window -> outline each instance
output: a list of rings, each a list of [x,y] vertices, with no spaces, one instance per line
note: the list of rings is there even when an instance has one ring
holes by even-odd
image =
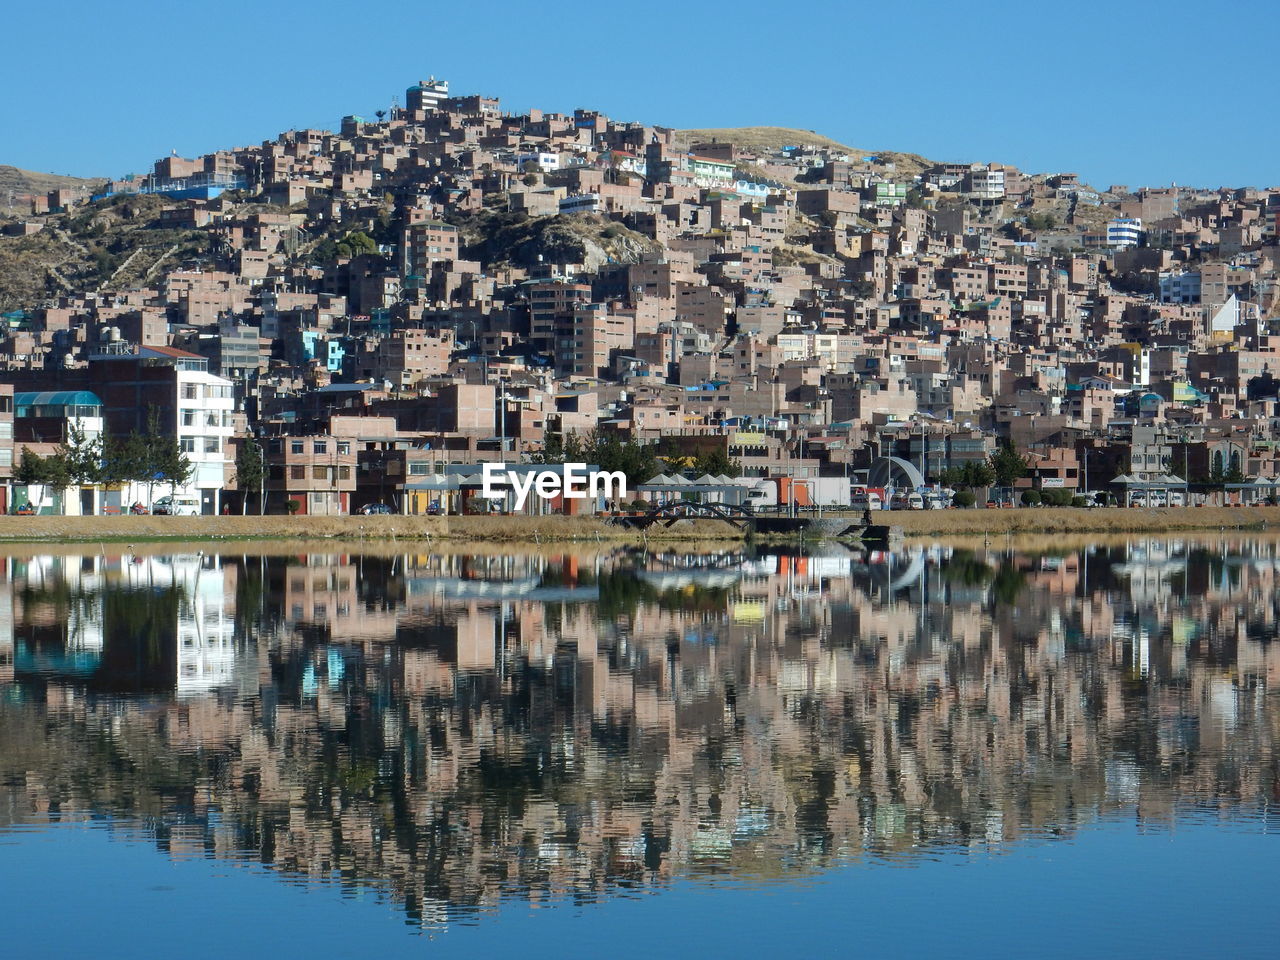
[[[312,468],[312,478],[315,480],[328,480],[328,467],[321,465],[314,465]]]
[[[217,438],[207,438],[204,438],[204,453],[209,454],[216,454],[221,452],[221,441]]]
[[[187,400],[193,400],[198,399],[198,386],[194,384],[183,384],[182,387],[181,398]]]
[[[182,453],[196,453],[196,438],[192,437],[184,437],[180,439],[180,448]]]
[[[313,444],[313,454],[327,454],[327,442],[323,441],[315,441]]]
[[[351,451],[351,447],[350,442],[343,441],[345,442],[338,442],[337,447],[337,453],[340,455],[349,455]]]
[[[195,420],[195,411],[191,410],[181,410],[181,424],[185,427],[190,427],[194,426]]]
[[[291,441],[291,453],[298,455],[304,454],[305,450],[303,441]]]
[[[349,465],[342,465],[338,467],[339,480],[349,480],[351,475],[351,469]]]

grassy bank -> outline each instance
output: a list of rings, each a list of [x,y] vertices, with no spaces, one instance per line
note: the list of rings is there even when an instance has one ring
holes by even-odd
[[[882,521],[901,527],[907,536],[950,536],[1149,533],[1197,530],[1240,529],[1249,530],[1280,529],[1280,507],[1196,507],[1137,509],[1107,508],[1080,509],[1075,508],[970,509],[935,511],[893,512],[883,515],[893,519]]]
[[[492,543],[639,542],[642,534],[589,517],[502,517],[498,516],[422,517],[384,516],[362,517],[212,516],[198,517],[26,517],[0,516],[0,543],[242,540],[321,541],[420,541]],[[1153,533],[1192,530],[1280,530],[1280,507],[1209,508],[1089,509],[1057,508],[897,512],[877,514],[876,521],[902,527],[908,537]],[[653,527],[646,535],[649,541],[742,540],[742,532],[718,520],[683,521],[673,528]]]
[[[640,533],[610,525],[595,517],[457,516],[453,517],[401,516],[264,516],[211,516],[189,517],[145,516],[45,517],[0,516],[0,542],[60,541],[65,542],[96,542],[237,540],[304,540],[383,541],[500,542],[541,543],[610,540],[624,542],[643,540]],[[676,530],[656,529],[647,534],[649,540],[738,539],[742,537],[731,525],[718,521],[685,521]]]

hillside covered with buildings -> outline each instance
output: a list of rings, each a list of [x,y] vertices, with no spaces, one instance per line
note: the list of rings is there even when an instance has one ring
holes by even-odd
[[[402,107],[191,159],[164,157],[147,174],[25,195],[0,220],[0,474],[10,510],[45,458],[65,461],[49,510],[96,513],[125,507],[121,482],[176,472],[64,466],[89,449],[124,460],[130,439],[172,444],[181,482],[207,513],[248,508],[337,514],[377,501],[417,513],[457,493],[457,478],[482,461],[552,460],[567,447],[659,450],[665,458],[633,458],[635,473],[719,461],[749,476],[864,477],[874,460],[896,455],[934,482],[1011,445],[1027,460],[1023,489],[1107,490],[1118,475],[1138,485],[1275,479],[1280,431],[1276,289],[1280,189],[1090,186],[1068,171],[1031,173],[991,162],[938,163],[907,153],[860,153],[821,137],[780,143],[777,129],[686,131],[613,119],[599,112],[505,114],[496,98],[455,93],[434,77],[407,88]]]

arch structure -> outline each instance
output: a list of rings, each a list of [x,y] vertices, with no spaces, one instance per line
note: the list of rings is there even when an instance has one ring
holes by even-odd
[[[925,481],[918,468],[909,461],[899,457],[882,457],[874,460],[869,470],[868,485],[872,487],[906,487],[916,489],[926,486]]]

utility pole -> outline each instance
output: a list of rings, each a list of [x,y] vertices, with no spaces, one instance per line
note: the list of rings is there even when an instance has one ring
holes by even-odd
[[[505,421],[506,408],[505,385],[505,377],[500,377],[498,390],[499,412],[500,446],[504,463],[506,459],[506,444]]]

